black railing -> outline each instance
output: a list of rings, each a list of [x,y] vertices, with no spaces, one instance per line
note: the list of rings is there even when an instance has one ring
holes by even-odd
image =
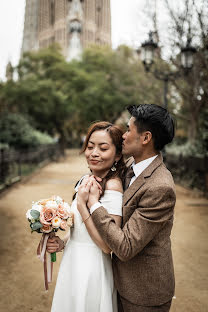
[[[55,144],[43,145],[34,149],[25,150],[17,151],[12,149],[6,148],[0,148],[0,190],[8,186],[21,179],[21,177],[30,174],[35,168],[43,166],[46,162],[56,160],[60,157],[61,153],[60,147],[58,143]]]

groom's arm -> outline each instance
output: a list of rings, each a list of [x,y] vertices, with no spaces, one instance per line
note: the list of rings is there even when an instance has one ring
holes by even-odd
[[[133,213],[122,229],[117,226],[112,218],[103,207],[97,208],[92,214],[93,221],[98,231],[103,239],[120,260],[124,261],[128,261],[141,251],[157,234],[159,232],[166,222],[172,222],[174,205],[175,205],[175,192],[171,187],[162,185],[164,186],[157,186],[147,190],[140,200],[139,203],[139,207],[124,207],[124,209],[134,209]]]

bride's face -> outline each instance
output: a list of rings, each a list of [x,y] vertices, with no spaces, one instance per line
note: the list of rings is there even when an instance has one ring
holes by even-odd
[[[100,130],[98,131],[94,131],[90,137],[85,152],[85,156],[92,173],[101,177],[105,176],[114,163],[114,162],[119,160],[119,157],[116,156],[116,148],[114,144],[113,145],[112,140],[109,134],[106,130]]]

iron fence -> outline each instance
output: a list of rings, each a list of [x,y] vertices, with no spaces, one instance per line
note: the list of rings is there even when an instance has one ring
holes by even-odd
[[[0,148],[0,190],[4,188],[9,185],[10,185],[19,180],[24,176],[32,172],[35,168],[40,167],[45,163],[51,160],[56,160],[60,157],[61,153],[60,147],[58,143],[54,144],[44,145],[34,149],[24,150],[18,151],[13,149],[5,148]]]

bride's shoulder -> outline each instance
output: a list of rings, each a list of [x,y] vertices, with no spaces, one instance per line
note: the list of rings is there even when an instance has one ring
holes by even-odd
[[[116,177],[116,178],[109,179],[106,183],[105,189],[108,190],[112,190],[117,191],[123,193],[123,189],[122,182],[120,178]]]

